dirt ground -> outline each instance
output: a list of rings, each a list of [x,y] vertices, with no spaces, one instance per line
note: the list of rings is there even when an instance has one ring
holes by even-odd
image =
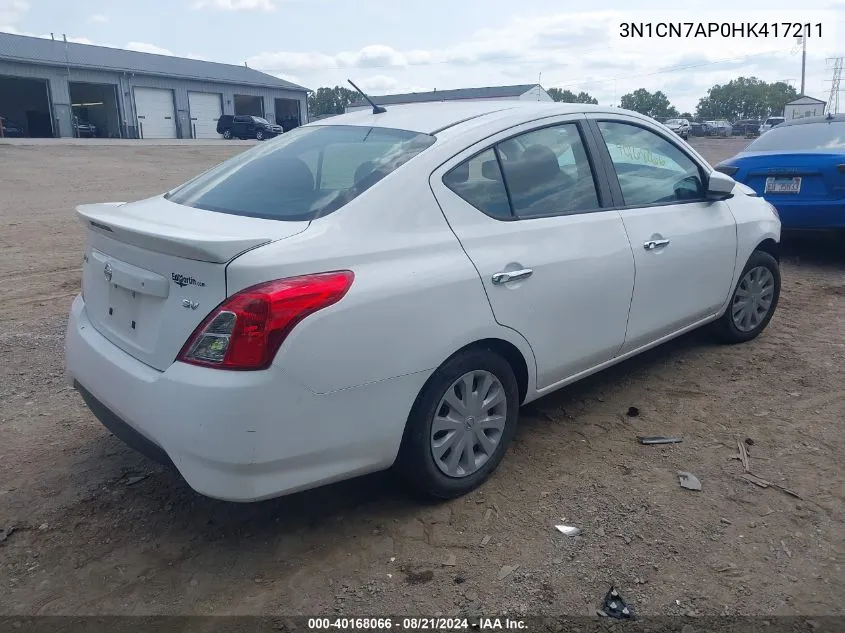
[[[72,211],[74,204],[135,199],[160,192],[244,148],[238,145],[174,146],[0,145],[0,540],[0,598],[0,614],[309,614],[313,615],[594,614],[611,582],[642,615],[842,614],[845,553],[845,434],[845,251],[820,239],[787,239],[781,304],[768,330],[753,343],[735,347],[714,345],[704,333],[694,333],[526,407],[516,439],[497,473],[475,494],[444,504],[425,504],[407,495],[387,472],[260,504],[233,505],[197,496],[181,479],[128,449],[95,420],[63,378],[63,337],[69,305],[78,288],[84,234]],[[800,495],[800,500],[774,487],[760,488],[742,479],[736,439],[747,441],[753,472]],[[746,143],[741,139],[693,141],[713,163],[733,154]],[[639,435],[682,435],[683,444],[642,447],[634,438]],[[704,487],[699,493],[679,488],[677,470],[695,472]],[[562,522],[581,527],[583,536],[566,537],[553,527]],[[639,418],[624,415],[631,405],[640,408]]]

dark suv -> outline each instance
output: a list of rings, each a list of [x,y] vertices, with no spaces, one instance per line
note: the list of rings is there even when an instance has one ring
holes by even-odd
[[[263,140],[267,138],[271,138],[283,133],[283,129],[281,126],[272,124],[260,117],[245,115],[222,115],[218,121],[217,126],[217,132],[222,135],[226,139],[234,138]]]
[[[19,125],[8,119],[0,115],[0,125],[2,125],[2,133],[0,136],[5,137],[24,137],[25,135],[23,128]]]

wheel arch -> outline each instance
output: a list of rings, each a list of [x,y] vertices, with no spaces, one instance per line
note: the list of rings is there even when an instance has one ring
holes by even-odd
[[[776,261],[780,262],[780,246],[773,238],[766,238],[755,247],[755,251],[759,250],[767,253],[773,257]]]

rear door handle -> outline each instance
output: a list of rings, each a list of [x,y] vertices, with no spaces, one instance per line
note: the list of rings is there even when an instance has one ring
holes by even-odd
[[[500,285],[530,277],[533,273],[533,270],[528,268],[519,270],[507,272],[499,272],[492,275],[492,282],[495,284]]]
[[[670,239],[661,239],[659,240],[653,240],[647,241],[643,244],[644,250],[655,250],[666,246],[670,243]]]

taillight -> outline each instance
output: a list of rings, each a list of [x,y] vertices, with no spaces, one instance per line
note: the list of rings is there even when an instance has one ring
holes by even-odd
[[[355,275],[350,271],[337,271],[276,280],[247,288],[226,299],[200,324],[185,344],[177,357],[178,361],[208,367],[233,370],[260,370],[269,367],[282,343],[294,326],[308,316],[341,300],[352,284]]]
[[[841,173],[845,174],[845,164],[841,164],[837,165],[837,170]]]

